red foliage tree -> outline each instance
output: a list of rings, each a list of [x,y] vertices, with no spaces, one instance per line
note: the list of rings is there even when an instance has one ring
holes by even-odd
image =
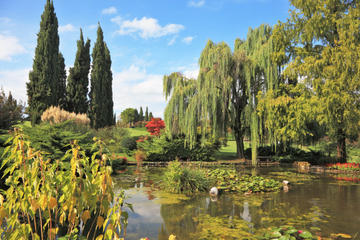
[[[151,135],[159,136],[160,134],[161,129],[163,129],[165,128],[165,124],[163,120],[160,118],[152,118],[151,121],[149,121],[145,127],[146,127],[148,132],[150,132]]]

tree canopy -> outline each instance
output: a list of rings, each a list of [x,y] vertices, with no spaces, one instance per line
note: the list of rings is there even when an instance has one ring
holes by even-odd
[[[91,122],[91,126],[97,129],[103,127],[112,125],[116,122],[114,120],[113,105],[112,82],[111,59],[110,52],[103,38],[103,32],[99,23],[97,33],[97,39],[93,49],[92,56],[93,61],[92,65],[91,76],[90,104],[90,109],[89,113]]]
[[[66,91],[67,95],[67,104],[66,109],[71,112],[80,113],[87,113],[88,109],[88,89],[89,81],[88,77],[90,68],[90,41],[88,38],[85,44],[82,31],[80,28],[80,38],[77,42],[77,50],[74,65],[69,71],[69,74]]]
[[[65,102],[65,87],[66,75],[64,61],[62,55],[59,51],[58,21],[54,10],[53,1],[47,0],[43,13],[41,17],[40,28],[37,39],[37,45],[35,50],[35,54],[33,62],[33,67],[29,74],[29,81],[27,84],[28,106],[28,112],[30,116],[32,124],[38,123],[40,121],[40,117],[43,111],[49,107],[61,105]]]

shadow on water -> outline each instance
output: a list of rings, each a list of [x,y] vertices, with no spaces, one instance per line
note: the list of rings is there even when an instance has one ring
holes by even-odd
[[[129,221],[126,238],[130,240],[145,237],[152,239],[168,239],[170,234],[175,234],[178,239],[253,239],[255,234],[260,234],[270,227],[290,224],[299,229],[306,229],[319,236],[328,236],[332,233],[343,233],[360,238],[360,185],[356,182],[338,181],[330,176],[324,175],[296,174],[292,168],[270,168],[260,169],[250,174],[267,175],[281,180],[290,179],[294,182],[288,192],[282,192],[266,194],[255,194],[246,196],[242,194],[228,193],[220,195],[217,201],[212,201],[207,194],[197,194],[191,197],[175,194],[170,194],[159,191],[156,187],[161,178],[162,170],[158,168],[154,169],[149,168],[138,171],[131,169],[115,177],[116,187],[125,189],[128,196],[127,202],[132,203],[134,208],[134,212],[129,211]],[[248,169],[238,168],[237,170],[244,173],[250,173]]]

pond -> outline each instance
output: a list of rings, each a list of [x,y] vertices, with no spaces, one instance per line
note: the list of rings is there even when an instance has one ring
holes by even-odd
[[[216,201],[212,201],[207,193],[187,197],[183,195],[170,194],[159,191],[156,187],[160,180],[163,169],[159,168],[145,168],[138,170],[129,168],[125,172],[115,176],[116,188],[124,189],[128,197],[127,202],[133,204],[134,212],[127,209],[129,216],[126,234],[126,239],[130,240],[145,237],[151,239],[168,239],[170,234],[176,235],[178,239],[253,239],[254,234],[260,234],[270,227],[290,224],[300,229],[306,229],[317,235],[324,236],[341,233],[351,235],[353,239],[360,239],[360,184],[356,181],[347,181],[337,180],[334,176],[323,174],[305,174],[297,173],[295,169],[282,167],[257,169],[256,171],[237,166],[237,171],[265,176],[275,177],[281,180],[289,180],[296,183],[292,184],[288,192],[283,191],[269,194],[255,194],[249,195],[229,193],[221,194]]]

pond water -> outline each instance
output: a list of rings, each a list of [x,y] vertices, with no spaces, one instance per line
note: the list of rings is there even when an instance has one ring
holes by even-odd
[[[336,233],[350,234],[353,239],[360,239],[360,185],[358,181],[349,181],[337,180],[333,176],[322,174],[305,174],[297,173],[295,169],[278,167],[253,170],[237,167],[237,171],[278,178],[280,180],[289,180],[296,183],[292,184],[288,192],[281,192],[266,194],[254,194],[246,196],[242,194],[226,193],[220,195],[216,201],[212,201],[206,193],[188,197],[181,195],[165,193],[155,189],[160,180],[163,169],[159,168],[151,168],[136,170],[131,168],[115,177],[116,187],[124,189],[128,198],[126,202],[133,204],[134,213],[127,209],[129,216],[126,234],[126,239],[130,240],[145,237],[151,239],[168,239],[170,234],[174,234],[179,239],[253,239],[254,235],[264,232],[266,228],[289,224],[301,229],[306,229],[317,235],[326,236]]]

